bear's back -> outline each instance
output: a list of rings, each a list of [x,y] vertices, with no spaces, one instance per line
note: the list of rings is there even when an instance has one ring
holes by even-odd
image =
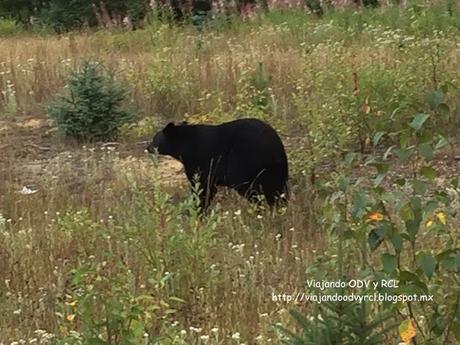
[[[257,119],[240,119],[217,125],[187,125],[183,126],[183,136],[185,145],[184,152],[188,152],[185,156],[185,163],[193,166],[197,165],[201,166],[209,164],[209,160],[218,160],[223,163],[227,162],[228,155],[231,155],[243,164],[247,164],[255,166],[266,166],[276,164],[281,164],[287,166],[287,160],[284,148],[280,138],[274,129],[264,122]]]
[[[264,158],[270,161],[283,162],[287,160],[282,142],[276,131],[269,125],[261,120],[248,118],[249,119],[240,119],[225,123],[218,126],[220,134],[219,138],[230,138],[230,144],[232,148],[240,150],[244,153],[248,154],[251,152],[256,155],[260,159]]]

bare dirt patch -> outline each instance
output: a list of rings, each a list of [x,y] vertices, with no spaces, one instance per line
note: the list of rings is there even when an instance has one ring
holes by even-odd
[[[129,165],[136,169],[141,169],[143,165],[150,163],[151,157],[145,152],[146,142],[120,143],[116,142],[112,143],[82,145],[60,136],[50,120],[37,117],[28,117],[9,121],[0,121],[0,175],[7,174],[14,176],[15,189],[28,185],[34,185],[46,171],[47,167],[58,158],[60,163],[71,163],[77,169],[83,158],[89,151],[98,152],[109,150],[116,151],[122,165]],[[186,180],[181,163],[169,157],[160,157],[158,164],[157,175],[160,183],[170,186],[186,184]]]
[[[0,176],[4,174],[14,175],[14,189],[20,189],[24,186],[32,186],[39,181],[48,166],[58,157],[73,165],[78,169],[82,159],[88,150],[101,151],[108,149],[116,151],[123,165],[132,167],[134,169],[143,169],[146,164],[150,164],[151,156],[145,152],[146,141],[132,142],[118,142],[99,144],[82,145],[59,135],[51,120],[38,117],[25,117],[12,120],[0,121]],[[457,145],[451,145],[431,162],[438,172],[437,185],[443,185],[451,178],[460,176],[460,151]],[[181,163],[169,157],[159,157],[156,173],[157,182],[170,187],[178,187],[183,188],[188,183]],[[410,164],[404,165],[397,161],[390,161],[391,169],[389,180],[402,176],[406,176],[412,171]],[[373,174],[375,169],[359,163],[355,168],[354,174],[358,177]],[[332,161],[316,172],[322,174],[335,169]],[[287,149],[295,147],[298,143],[287,138],[285,142]]]

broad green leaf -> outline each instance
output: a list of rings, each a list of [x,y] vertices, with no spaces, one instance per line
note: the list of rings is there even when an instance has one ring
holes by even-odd
[[[384,271],[388,273],[391,273],[395,271],[397,266],[397,260],[396,256],[387,253],[383,253],[381,256],[382,263]]]
[[[421,195],[425,194],[427,188],[426,187],[425,183],[419,180],[414,180],[412,184],[414,191],[416,194]]]
[[[401,236],[398,233],[394,233],[390,240],[394,248],[397,253],[401,253],[403,246],[403,240]]]
[[[415,240],[416,234],[418,233],[420,226],[421,221],[416,219],[412,219],[405,222],[407,233],[409,234],[410,238],[412,241]]]
[[[443,257],[441,261],[440,259],[440,265],[441,265],[443,269],[452,270],[456,270],[457,268],[456,261],[454,256],[445,256],[447,257]]]
[[[352,217],[355,219],[361,218],[365,211],[365,207],[366,207],[368,203],[366,194],[362,192],[358,192],[353,194],[353,204],[351,212]]]
[[[436,266],[436,261],[433,257],[432,255],[422,252],[417,255],[417,261],[420,267],[425,274],[428,278],[431,278],[435,270]]]
[[[428,161],[433,159],[434,153],[432,148],[430,144],[428,143],[423,143],[419,145],[419,153]]]
[[[420,197],[416,196],[410,198],[410,205],[415,214],[416,217],[419,216],[421,217],[422,205],[422,200]]]
[[[416,115],[415,115],[414,119],[409,123],[409,126],[414,129],[416,130],[420,130],[425,122],[429,117],[431,115],[427,114],[420,113]]]
[[[408,271],[401,271],[399,274],[399,280],[402,286],[403,285],[411,285],[411,284],[421,289],[425,292],[428,292],[428,289],[426,285],[420,279],[418,275],[412,272]],[[407,288],[405,291],[408,292]]]
[[[384,238],[385,232],[385,228],[381,227],[377,228],[372,230],[371,231],[368,236],[368,242],[371,249],[371,250],[375,250],[382,242]]]
[[[440,265],[445,269],[456,269],[460,270],[460,267],[456,265],[457,258],[460,256],[460,249],[456,248],[458,249],[449,249],[442,252],[436,256],[436,258]]]
[[[405,221],[409,220],[414,218],[415,216],[414,212],[411,206],[410,202],[406,203],[401,207],[401,208],[399,213],[401,218]]]
[[[399,159],[403,161],[407,160],[411,155],[412,153],[412,151],[408,149],[398,148],[400,149],[396,149],[395,151],[398,158]]]
[[[434,180],[437,176],[436,170],[433,167],[429,166],[425,166],[421,168],[421,174],[426,178],[430,180]]]
[[[429,214],[433,212],[439,207],[439,203],[437,201],[433,200],[431,201],[429,201],[424,207],[424,212],[425,214]]]
[[[434,110],[438,108],[439,106],[443,101],[444,97],[444,93],[440,90],[430,91],[426,96],[426,100],[428,103],[431,109]]]

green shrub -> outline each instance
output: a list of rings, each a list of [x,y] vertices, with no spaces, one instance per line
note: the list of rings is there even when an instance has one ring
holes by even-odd
[[[457,231],[458,225],[458,178],[438,179],[441,171],[435,159],[449,143],[439,125],[440,116],[450,116],[450,106],[443,101],[450,95],[436,88],[426,95],[426,104],[403,125],[397,131],[376,133],[372,141],[374,146],[379,146],[385,136],[393,138],[395,144],[385,151],[374,154],[364,155],[354,152],[347,153],[334,178],[318,186],[325,196],[321,222],[331,234],[328,252],[316,258],[318,263],[309,267],[309,276],[318,275],[319,279],[340,279],[344,281],[357,277],[376,282],[393,279],[398,282],[398,287],[391,288],[383,285],[361,289],[364,294],[378,293],[393,296],[393,301],[380,303],[383,313],[393,313],[394,317],[392,321],[400,323],[400,331],[410,324],[417,329],[417,343],[434,345],[458,343],[460,334],[446,330],[459,329],[460,319],[458,312],[458,283],[460,268]],[[365,324],[366,318],[358,322],[347,312],[330,310],[320,313],[325,321],[320,324],[314,320],[304,326],[303,342],[293,342],[288,332],[288,344],[321,344],[311,337],[317,335],[312,330],[322,331],[320,336],[332,335],[334,340],[339,337],[329,328],[344,329],[337,322],[345,319],[350,325]],[[370,180],[365,177],[356,179],[356,168],[362,158],[366,160],[363,166],[375,168],[376,172]],[[415,295],[433,296],[433,300],[427,300],[422,304],[400,298]],[[336,344],[355,344],[351,341],[340,341]],[[370,334],[361,332],[367,328],[362,328],[357,334]],[[367,343],[361,339],[357,344]],[[397,171],[401,167],[405,167],[404,171]],[[383,343],[389,343],[387,338]]]
[[[21,29],[20,25],[18,25],[16,21],[11,19],[6,19],[0,18],[0,36],[6,36],[10,35],[15,34],[21,31]]]
[[[66,92],[58,95],[54,101],[47,108],[49,116],[55,120],[59,128],[67,135],[83,141],[108,140],[115,138],[117,136],[120,126],[129,121],[132,117],[131,113],[123,109],[122,105],[126,96],[126,91],[119,85],[115,81],[113,75],[100,72],[100,64],[85,61],[77,72],[72,73],[68,81]]]

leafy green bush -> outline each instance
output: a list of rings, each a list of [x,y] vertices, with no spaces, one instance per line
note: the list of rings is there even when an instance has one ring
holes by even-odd
[[[129,121],[132,117],[131,113],[123,109],[122,105],[126,97],[126,92],[121,86],[116,83],[112,74],[101,73],[99,64],[85,61],[77,71],[72,73],[69,79],[66,92],[58,95],[54,101],[48,107],[48,114],[56,121],[59,128],[67,135],[83,141],[108,140],[115,138],[117,136],[120,126]]]
[[[14,34],[20,32],[22,28],[18,25],[16,21],[11,19],[6,19],[0,18],[0,36],[5,36]]]
[[[330,180],[317,185],[325,196],[321,224],[331,232],[331,252],[317,258],[317,267],[311,265],[309,274],[316,272],[320,279],[330,276],[346,280],[356,277],[377,282],[392,279],[399,282],[396,288],[380,286],[363,291],[367,294],[376,292],[401,298],[405,296],[432,296],[432,300],[396,300],[391,303],[381,303],[382,311],[393,311],[394,321],[401,322],[400,330],[406,327],[408,322],[416,329],[417,341],[426,344],[449,344],[460,338],[460,333],[454,330],[460,329],[458,280],[460,269],[460,250],[458,246],[458,202],[459,198],[458,179],[438,179],[440,170],[435,161],[436,157],[449,143],[439,125],[440,117],[449,115],[451,109],[444,101],[448,95],[438,88],[426,94],[426,105],[399,129],[393,132],[380,132],[375,134],[372,141],[374,146],[379,146],[385,136],[392,137],[395,144],[384,152],[366,155],[351,152],[345,156],[343,166],[338,167],[336,175]],[[322,329],[332,322],[337,322],[343,315],[350,324],[356,323],[348,313],[329,313],[333,320],[321,323],[310,322],[303,328],[311,331],[303,336],[304,342],[294,342],[297,336],[289,338],[287,344],[311,344],[312,328],[335,337],[335,333]],[[359,164],[364,167],[376,168],[375,176],[371,181],[357,176],[355,171]],[[404,171],[398,171],[398,167],[404,167]]]

